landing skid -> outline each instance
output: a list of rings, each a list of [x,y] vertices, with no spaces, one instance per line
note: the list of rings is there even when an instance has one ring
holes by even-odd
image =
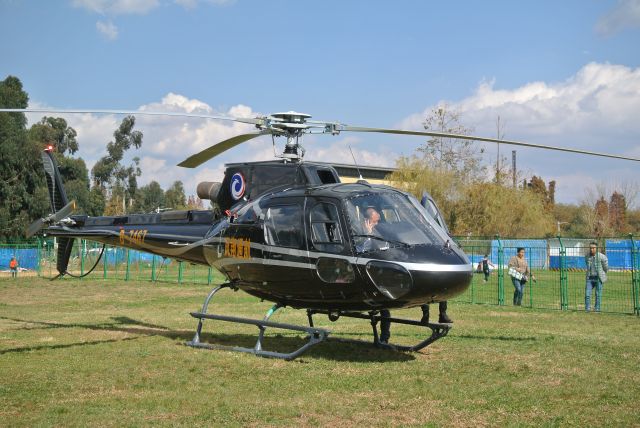
[[[259,320],[230,316],[211,314],[207,313],[209,303],[216,293],[222,289],[228,287],[232,287],[232,284],[224,284],[213,289],[205,300],[201,312],[192,312],[190,315],[199,320],[196,332],[193,339],[186,345],[198,348],[226,350],[249,353],[263,357],[290,360],[294,359],[306,351],[313,346],[326,340],[329,334],[328,330],[319,328],[299,326],[295,325],[268,321],[271,316],[282,306],[278,304],[275,305],[268,311],[263,320]],[[257,342],[253,348],[249,348],[205,343],[201,342],[200,339],[204,319],[209,319],[234,323],[254,325],[258,327],[259,331]],[[290,353],[286,353],[264,350],[262,341],[267,327],[302,332],[307,333],[307,343]]]
[[[424,324],[419,321],[391,317],[385,319],[391,323],[410,325],[428,328],[431,330],[431,335],[415,345],[409,346],[384,343],[380,341],[377,327],[383,318],[378,311],[372,311],[367,314],[355,312],[341,312],[337,314],[329,311],[307,309],[307,315],[309,322],[309,327],[269,321],[269,319],[282,305],[276,304],[270,309],[262,320],[252,319],[207,313],[208,307],[213,297],[224,288],[236,289],[233,284],[227,283],[214,288],[207,297],[200,312],[192,312],[191,316],[199,320],[196,332],[193,339],[187,343],[188,346],[207,349],[217,349],[248,353],[263,357],[293,360],[314,346],[327,340],[330,333],[329,330],[313,327],[313,314],[327,314],[330,320],[334,321],[341,316],[369,320],[373,330],[373,343],[352,339],[334,339],[341,342],[360,343],[372,344],[378,348],[409,352],[414,352],[424,348],[447,334],[451,328],[451,324],[438,324],[434,323]],[[200,341],[203,323],[207,319],[242,324],[255,325],[259,331],[257,341],[253,348],[205,343]],[[306,343],[294,351],[287,353],[263,350],[263,344],[264,334],[267,328],[273,328],[306,333]]]
[[[338,316],[370,320],[373,331],[373,345],[379,348],[396,350],[406,352],[415,352],[424,348],[439,339],[447,335],[451,328],[451,324],[435,323],[424,324],[420,321],[392,317],[385,319],[392,323],[419,326],[431,329],[431,336],[412,346],[400,345],[380,342],[377,325],[383,319],[376,310],[365,314],[354,312],[341,312]],[[309,321],[309,325],[313,328],[313,314],[321,314],[332,315],[329,311],[315,310],[307,310],[307,314]],[[333,338],[333,340],[350,343],[362,343],[371,344],[371,342],[353,339]]]

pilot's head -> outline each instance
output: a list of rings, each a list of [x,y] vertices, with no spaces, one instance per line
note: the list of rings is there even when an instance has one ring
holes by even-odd
[[[366,209],[365,214],[365,219],[373,226],[377,225],[380,220],[380,215],[376,209],[372,207],[370,207]]]

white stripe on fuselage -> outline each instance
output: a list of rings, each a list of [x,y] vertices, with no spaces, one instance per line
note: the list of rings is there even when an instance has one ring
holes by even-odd
[[[473,272],[473,264],[449,264],[427,263],[414,263],[348,256],[338,254],[318,252],[273,246],[265,244],[256,243],[252,242],[250,247],[265,252],[288,255],[297,257],[316,258],[324,257],[329,258],[346,260],[350,263],[362,266],[366,266],[369,262],[374,261],[393,263],[401,266],[410,271],[433,272]],[[229,258],[221,259],[221,266],[250,263],[312,269],[316,270],[316,265],[312,263],[306,263],[253,257],[250,259],[237,259]],[[212,241],[224,242],[224,238],[212,238]]]

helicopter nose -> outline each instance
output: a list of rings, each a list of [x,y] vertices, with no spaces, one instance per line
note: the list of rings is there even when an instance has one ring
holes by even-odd
[[[473,273],[472,265],[459,263],[453,264],[433,264],[425,263],[410,270],[414,283],[412,292],[404,297],[411,298],[411,297],[429,302],[444,301],[455,297],[463,293],[469,286],[471,282]]]
[[[366,265],[366,271],[370,280],[383,295],[392,300],[407,302],[426,303],[446,300],[454,297],[462,293],[467,289],[471,282],[473,270],[472,265],[463,253],[455,251],[437,252],[427,249],[422,249],[404,255],[404,262],[400,257],[384,260],[370,260]]]

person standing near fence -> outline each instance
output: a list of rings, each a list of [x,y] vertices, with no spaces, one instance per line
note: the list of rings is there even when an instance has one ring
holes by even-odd
[[[513,304],[517,306],[521,305],[525,285],[530,276],[532,280],[536,280],[531,274],[528,264],[525,258],[525,250],[522,246],[517,249],[517,255],[512,257],[508,262],[509,274],[511,277],[514,288]]]
[[[12,278],[17,278],[18,266],[18,262],[16,258],[12,256],[9,266]]]
[[[495,267],[490,261],[488,257],[488,254],[485,254],[484,257],[481,262],[482,266],[482,271],[484,275],[484,283],[488,282],[490,275],[491,268],[495,268]]]
[[[603,283],[607,281],[608,259],[605,254],[598,252],[597,242],[591,242],[589,248],[589,253],[586,257],[586,263],[587,269],[586,276],[585,299],[585,311],[589,312],[592,290],[595,289],[595,304],[594,308],[596,312],[600,311]]]

